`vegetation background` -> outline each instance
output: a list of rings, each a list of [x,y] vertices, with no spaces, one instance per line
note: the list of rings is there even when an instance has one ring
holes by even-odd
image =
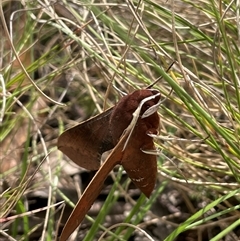
[[[0,1],[1,26],[0,65],[0,141],[1,148],[0,169],[0,240],[56,240],[72,208],[93,174],[76,166],[56,149],[57,138],[63,130],[99,113],[116,103],[121,96],[121,92],[129,93],[136,89],[144,88],[158,78],[162,77],[154,87],[161,92],[163,101],[159,110],[161,121],[161,132],[155,143],[159,149],[158,166],[158,181],[152,196],[148,200],[132,185],[121,167],[116,167],[109,177],[101,194],[93,206],[88,217],[70,240],[240,240],[239,198],[240,130],[240,2],[236,0],[177,0],[78,1]],[[173,62],[172,69],[166,71]]]

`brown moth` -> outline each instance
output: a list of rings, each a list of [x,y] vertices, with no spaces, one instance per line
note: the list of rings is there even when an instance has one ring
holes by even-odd
[[[95,170],[99,169],[81,197],[65,225],[59,241],[65,241],[82,221],[93,203],[99,194],[103,184],[110,171],[118,164],[122,165],[125,170],[132,181],[148,198],[153,190],[155,185],[157,172],[157,163],[156,156],[143,152],[155,149],[153,138],[148,134],[157,134],[159,126],[159,118],[157,111],[160,101],[160,93],[156,90],[148,89],[137,90],[121,99],[115,106],[96,116],[65,131],[58,139],[58,148],[72,160],[80,166],[90,170]],[[100,168],[100,161],[102,153],[114,148],[102,166]]]

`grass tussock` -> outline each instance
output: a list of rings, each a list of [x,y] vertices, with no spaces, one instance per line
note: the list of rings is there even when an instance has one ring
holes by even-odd
[[[0,6],[1,25],[0,72],[0,134],[1,148],[0,171],[1,192],[0,199],[0,240],[57,240],[57,236],[70,212],[69,207],[75,204],[82,189],[79,179],[79,169],[66,159],[56,148],[57,138],[63,130],[98,113],[115,104],[123,92],[128,93],[136,89],[144,88],[160,77],[162,77],[154,87],[161,92],[163,101],[160,107],[161,129],[156,141],[159,152],[158,165],[158,183],[150,199],[128,192],[129,180],[121,178],[125,175],[121,168],[117,168],[112,174],[114,181],[106,190],[104,201],[95,201],[102,207],[94,221],[90,216],[88,222],[80,228],[75,240],[98,240],[101,234],[108,240],[127,240],[133,235],[143,240],[144,236],[151,240],[186,240],[191,237],[195,240],[239,240],[239,216],[240,104],[240,26],[238,1],[188,0],[176,1],[119,1],[108,2],[72,1],[42,2],[38,1],[16,2],[2,2]],[[121,217],[117,222],[109,221],[111,210],[115,210],[122,205]],[[166,71],[173,62],[170,70]]]

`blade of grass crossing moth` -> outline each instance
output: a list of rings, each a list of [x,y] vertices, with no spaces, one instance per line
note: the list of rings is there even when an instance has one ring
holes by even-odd
[[[102,189],[102,184],[103,186],[104,182],[108,175],[117,164],[119,164],[119,160],[121,160],[123,154],[122,150],[124,144],[126,140],[126,135],[124,135],[119,142],[115,147],[108,157],[107,159],[97,172],[85,190],[83,194],[80,199],[76,205],[65,226],[60,237],[60,241],[65,241],[81,223],[83,220],[85,216],[91,207],[93,203],[100,193]]]

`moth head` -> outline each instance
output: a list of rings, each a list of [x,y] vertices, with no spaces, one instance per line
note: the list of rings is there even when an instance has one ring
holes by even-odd
[[[134,123],[131,125],[134,127],[139,119],[144,119],[151,116],[156,112],[158,107],[160,103],[160,92],[156,90],[148,89],[144,89],[142,90],[137,90],[126,96],[122,98],[114,108],[110,118],[110,130],[112,134],[114,142],[117,142],[123,132],[130,124],[134,119]]]
[[[137,108],[141,108],[140,114],[141,118],[142,119],[143,119],[152,115],[158,110],[160,103],[160,92],[156,91],[158,90],[153,90],[149,89],[150,92],[151,90],[152,95],[146,97],[141,101],[139,107]]]

